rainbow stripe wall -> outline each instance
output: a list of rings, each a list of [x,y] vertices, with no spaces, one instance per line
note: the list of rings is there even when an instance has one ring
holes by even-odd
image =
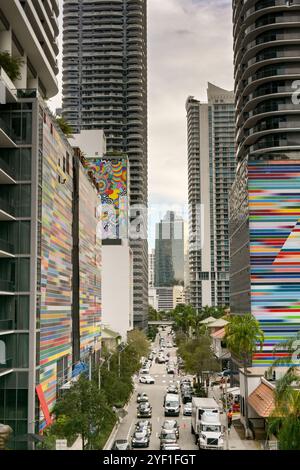
[[[79,258],[80,280],[80,348],[82,357],[87,353],[89,347],[93,347],[100,337],[101,313],[101,240],[97,235],[97,226],[98,222],[97,213],[97,208],[99,201],[96,189],[91,184],[80,164],[79,173]]]
[[[64,376],[70,377],[72,360],[72,328],[71,319],[72,297],[72,199],[73,192],[72,171],[72,165],[70,164],[69,174],[65,174],[66,181],[62,184],[61,176],[63,164],[67,151],[72,159],[71,150],[52,124],[52,118],[47,113],[43,125],[43,174],[42,197],[41,260],[41,294],[40,317],[40,382],[50,411],[56,399],[57,383],[57,361],[65,357],[69,366]],[[41,414],[41,429],[45,426]]]
[[[267,366],[272,364],[275,358],[284,358],[288,355],[284,352],[274,355],[273,349],[275,345],[284,343],[295,335],[300,329],[300,161],[289,161],[250,162],[248,169],[248,188],[249,192],[251,283],[251,304],[252,314],[258,319],[265,334],[265,343],[262,351],[255,354],[253,364],[259,366]]]

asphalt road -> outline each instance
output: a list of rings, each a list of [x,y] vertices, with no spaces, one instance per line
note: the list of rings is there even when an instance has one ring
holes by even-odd
[[[135,424],[138,420],[137,415],[137,403],[136,401],[138,392],[147,392],[152,408],[152,431],[149,450],[159,450],[160,446],[159,436],[164,419],[176,419],[180,426],[180,434],[178,442],[182,450],[194,450],[198,449],[194,442],[191,432],[191,418],[182,416],[182,405],[181,408],[181,413],[179,417],[173,418],[164,417],[164,413],[163,402],[167,387],[173,383],[179,381],[178,375],[171,375],[167,374],[165,364],[156,364],[153,360],[153,364],[150,370],[150,374],[155,380],[155,384],[139,384],[138,378],[135,380],[136,388],[128,408],[128,413],[120,425],[115,439],[128,439],[131,443],[131,437],[134,431]],[[166,352],[169,352],[172,357],[176,358],[176,348],[166,348]],[[167,337],[169,327],[165,332],[161,332],[161,335]],[[155,347],[158,351],[158,338],[156,338]]]

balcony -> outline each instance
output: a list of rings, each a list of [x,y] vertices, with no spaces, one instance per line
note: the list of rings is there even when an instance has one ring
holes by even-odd
[[[15,287],[14,283],[12,281],[8,280],[0,279],[0,295],[14,295]]]
[[[3,334],[8,334],[8,333],[13,331],[14,327],[13,320],[7,319],[3,320],[0,320],[0,335]]]
[[[0,221],[5,221],[3,220],[10,221],[15,220],[15,208],[6,200],[4,198],[0,196]]]
[[[0,238],[0,258],[13,258],[14,256],[13,251],[14,253],[14,249],[13,245],[6,240]]]
[[[12,366],[13,362],[12,358],[7,358],[4,363],[0,363],[0,377],[8,374],[9,373],[13,372],[13,368]]]
[[[13,133],[5,121],[1,116],[0,118],[0,148],[14,148],[18,146],[14,143],[15,137]]]
[[[1,157],[0,158],[0,184],[14,184],[16,183],[15,178],[15,173],[13,168],[8,164],[6,160]]]

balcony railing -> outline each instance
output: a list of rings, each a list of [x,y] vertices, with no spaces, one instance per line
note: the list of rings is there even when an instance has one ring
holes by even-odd
[[[6,200],[2,197],[0,195],[0,210],[2,210],[12,216],[16,215],[15,214],[15,208]]]
[[[7,358],[9,359],[6,359],[5,363],[0,363],[0,371],[4,369],[4,370],[6,369],[10,369],[12,368],[13,360],[12,358]]]
[[[15,169],[10,166],[1,156],[0,159],[0,169],[4,171],[6,173],[12,178],[14,179],[16,178],[16,174]]]
[[[14,330],[14,325],[13,320],[7,319],[5,320],[0,320],[0,331]]]
[[[0,250],[9,253],[13,254],[14,250],[14,248],[13,244],[12,244],[6,240],[0,238]]]
[[[13,282],[12,281],[0,279],[0,291],[9,292],[14,292],[15,288],[15,286]]]

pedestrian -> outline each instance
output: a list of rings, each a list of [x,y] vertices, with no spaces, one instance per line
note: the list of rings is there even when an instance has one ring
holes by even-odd
[[[232,409],[230,408],[227,413],[228,429],[230,431],[232,423],[232,418],[233,416]]]

